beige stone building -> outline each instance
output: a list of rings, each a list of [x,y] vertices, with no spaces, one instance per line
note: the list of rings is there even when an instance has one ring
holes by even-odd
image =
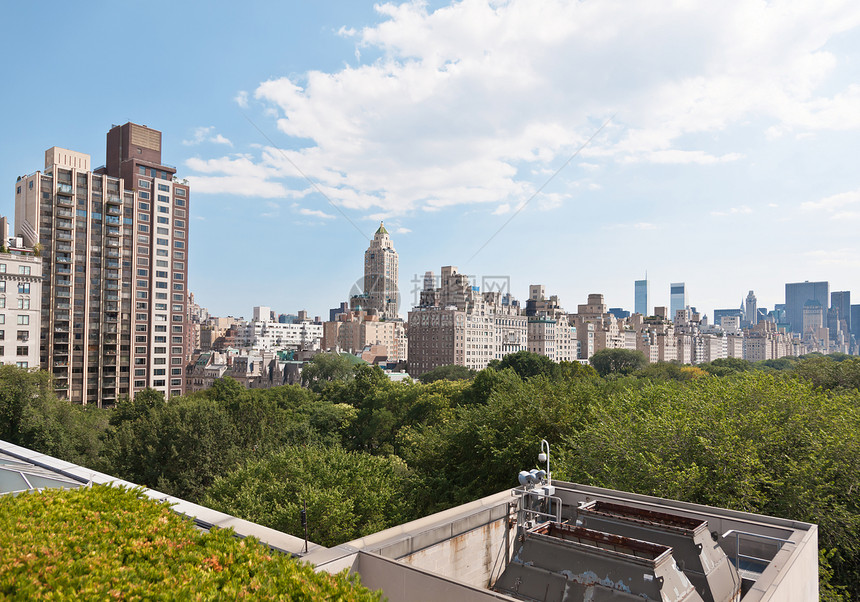
[[[41,306],[42,288],[42,260],[34,256],[32,250],[14,246],[15,238],[7,243],[7,252],[0,254],[0,363],[26,368],[39,369],[40,363]]]

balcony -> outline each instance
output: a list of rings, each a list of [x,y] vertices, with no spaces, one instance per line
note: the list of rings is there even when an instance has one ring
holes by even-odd
[[[71,263],[72,259],[70,255],[64,254],[60,254],[58,253],[55,258],[56,262],[61,263]]]
[[[56,268],[55,272],[58,274],[70,274],[71,272],[70,268],[58,265]]]
[[[56,286],[71,286],[71,280],[68,278],[56,278]],[[70,297],[70,293],[66,291],[56,291],[55,294],[56,297],[61,297],[68,298]]]
[[[54,368],[60,368],[67,369],[68,367],[68,362],[66,361],[55,361],[53,364]]]
[[[74,215],[73,214],[72,210],[64,208],[58,208],[56,212],[56,215],[60,217],[71,217]],[[50,214],[49,212],[48,215]]]
[[[104,296],[104,298],[108,301],[118,301],[119,299],[118,295],[109,293]]]
[[[121,204],[121,198],[118,194],[108,193],[107,196],[107,203]]]
[[[56,239],[59,240],[71,241],[73,237],[72,236],[71,232],[64,231],[59,229],[56,233]]]
[[[58,205],[69,206],[73,206],[74,202],[72,198],[70,197],[59,196],[55,198]]]
[[[119,247],[120,245],[119,240],[114,238],[107,238],[105,244],[106,246],[111,247]],[[112,256],[109,253],[108,256]]]
[[[66,333],[70,332],[68,327],[56,326],[54,330],[57,333]]]
[[[71,184],[57,183],[57,194],[72,195],[73,193],[73,188]]]
[[[66,243],[58,243],[56,246],[56,250],[60,252],[71,252],[72,248],[70,244]]]

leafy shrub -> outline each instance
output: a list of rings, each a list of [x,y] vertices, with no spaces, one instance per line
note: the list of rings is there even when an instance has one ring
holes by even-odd
[[[357,578],[314,572],[311,567],[275,552],[252,538],[238,540],[229,529],[200,533],[188,520],[173,513],[167,505],[144,498],[139,491],[101,486],[71,490],[49,490],[39,493],[0,497],[0,597],[17,599],[70,598],[101,600],[112,598],[129,599],[230,599],[347,600],[351,601],[380,600],[380,595],[361,586]]]

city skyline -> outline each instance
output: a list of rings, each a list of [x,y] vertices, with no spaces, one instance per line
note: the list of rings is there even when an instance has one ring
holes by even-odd
[[[248,315],[255,304],[323,316],[344,300],[364,273],[354,251],[365,248],[383,218],[400,255],[401,317],[411,308],[413,281],[441,265],[455,265],[465,274],[509,277],[513,296],[526,300],[529,284],[544,283],[569,308],[585,302],[589,293],[602,293],[610,305],[634,309],[634,282],[648,269],[652,305],[669,305],[669,282],[686,282],[688,303],[711,317],[714,309],[734,307],[752,289],[760,307],[783,303],[785,283],[828,280],[833,291],[857,290],[858,245],[855,240],[860,189],[852,152],[858,141],[860,94],[852,76],[860,59],[857,35],[860,10],[849,2],[822,7],[748,2],[689,10],[660,5],[631,7],[609,2],[573,5],[548,2],[486,4],[479,2],[380,5],[336,2],[307,6],[213,4],[211,12],[156,2],[152,9],[171,25],[155,31],[146,57],[159,85],[140,81],[126,57],[104,54],[105,33],[115,20],[135,22],[134,8],[7,6],[10,23],[38,22],[48,39],[75,26],[79,66],[95,80],[109,75],[110,86],[84,86],[57,103],[55,95],[23,83],[23,74],[35,72],[46,81],[72,81],[73,72],[50,45],[35,45],[23,29],[9,31],[2,43],[6,81],[21,83],[2,100],[4,141],[0,177],[6,184],[0,214],[12,215],[15,178],[33,172],[45,150],[57,145],[101,160],[106,130],[130,120],[165,132],[164,154],[189,181],[196,199],[190,226],[189,288],[215,315]],[[271,259],[288,265],[282,276],[272,277]],[[242,286],[227,286],[226,273],[243,275]],[[598,135],[567,163],[598,129]]]

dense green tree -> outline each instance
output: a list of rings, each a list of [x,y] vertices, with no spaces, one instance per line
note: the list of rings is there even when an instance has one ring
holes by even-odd
[[[754,369],[751,362],[738,358],[720,358],[708,363],[702,363],[699,367],[712,375],[719,376],[725,376]]]
[[[312,390],[319,392],[329,383],[334,382],[351,380],[355,374],[353,370],[357,360],[347,354],[329,353],[320,353],[313,357],[302,369],[302,385],[308,387]]]
[[[624,349],[610,348],[600,350],[589,359],[591,364],[600,376],[604,377],[610,374],[621,375],[628,375],[644,368],[648,365],[648,360],[641,351]]]
[[[499,371],[509,368],[513,369],[520,378],[524,379],[539,375],[552,375],[556,368],[556,364],[546,356],[527,351],[521,351],[506,355],[500,360],[494,360],[490,363],[490,367]]]
[[[848,356],[841,358],[836,358],[829,356],[819,356],[817,357],[808,357],[798,362],[795,367],[794,372],[797,376],[810,382],[815,386],[830,390],[860,390],[860,358]]]
[[[218,402],[203,398],[178,398],[159,405],[155,405],[133,418],[113,427],[106,435],[104,454],[106,459],[114,473],[137,484],[148,486],[182,498],[196,500],[217,476],[234,467],[238,459],[237,432],[227,412]]]
[[[406,467],[397,457],[381,458],[358,452],[350,452],[338,447],[301,446],[287,448],[217,479],[202,501],[206,506],[304,538],[299,515],[303,502],[307,504],[309,540],[327,546],[337,545],[400,523],[405,518],[404,493]]]
[[[600,420],[567,433],[560,448],[558,469],[574,481],[816,523],[820,526],[819,542],[822,548],[835,551],[831,561],[836,582],[851,586],[853,596],[860,594],[860,552],[860,502],[855,494],[860,478],[860,399],[856,392],[837,396],[813,387],[809,382],[752,371],[725,378],[704,378],[685,383],[673,382],[628,389],[608,399],[601,408]]]
[[[439,380],[469,380],[475,376],[475,371],[464,366],[456,365],[447,365],[438,367],[425,373],[419,377],[420,381],[425,384]]]
[[[49,373],[42,371],[34,371],[3,364],[0,368],[0,439],[16,444],[21,442],[21,424],[27,407],[34,399],[45,400],[53,397],[53,378]]]

